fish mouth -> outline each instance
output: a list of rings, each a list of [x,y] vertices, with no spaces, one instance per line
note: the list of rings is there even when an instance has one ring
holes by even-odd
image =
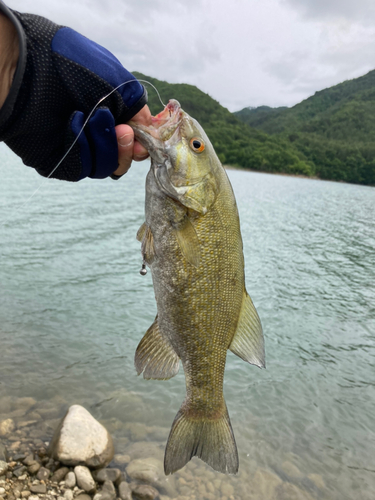
[[[141,125],[131,121],[128,124],[133,128],[135,137],[148,151],[151,157],[158,162],[160,162],[167,157],[165,150],[170,145],[179,141],[180,137],[179,130],[185,113],[181,108],[180,104],[177,100],[171,99],[163,111],[154,117],[152,117],[152,122],[150,126]]]

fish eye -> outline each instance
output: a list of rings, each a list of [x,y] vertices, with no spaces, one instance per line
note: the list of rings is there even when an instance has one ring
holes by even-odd
[[[204,143],[201,139],[195,137],[190,140],[190,146],[193,151],[199,153],[203,152],[205,148],[205,144]]]

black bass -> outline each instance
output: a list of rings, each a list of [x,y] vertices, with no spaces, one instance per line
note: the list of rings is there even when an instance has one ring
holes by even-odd
[[[186,380],[186,397],[173,423],[166,447],[164,465],[166,475],[179,470],[194,456],[199,457],[218,472],[235,474],[238,470],[238,453],[223,393],[223,382],[227,350],[231,351],[244,360],[260,367],[264,367],[264,342],[260,320],[245,286],[243,249],[238,212],[231,184],[208,138],[199,123],[182,110],[178,102],[172,99],[164,111],[154,118],[152,127],[131,124],[137,140],[147,148],[151,157],[151,166],[146,182],[145,222],[138,231],[137,237],[142,243],[143,261],[151,268],[157,307],[157,317],[139,344],[135,357],[136,370],[147,379],[168,379],[177,374],[181,358]]]

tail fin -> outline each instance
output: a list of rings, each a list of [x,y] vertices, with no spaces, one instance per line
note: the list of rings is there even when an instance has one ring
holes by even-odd
[[[181,407],[174,420],[170,433],[166,447],[164,463],[165,474],[167,475],[175,472],[183,467],[195,456],[200,458],[218,472],[233,474],[237,474],[239,464],[236,444],[227,409],[224,402],[224,410],[221,416],[215,419],[200,419],[192,417],[187,414],[185,409]]]

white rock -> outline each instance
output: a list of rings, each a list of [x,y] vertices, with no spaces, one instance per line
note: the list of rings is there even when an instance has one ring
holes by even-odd
[[[96,485],[94,480],[89,469],[87,467],[83,466],[75,466],[74,471],[76,478],[78,486],[85,491],[85,492],[90,493],[94,492],[96,488]]]
[[[49,455],[64,464],[72,466],[83,464],[93,468],[99,468],[106,467],[111,461],[114,455],[114,449],[112,439],[108,432],[86,409],[78,405],[71,406],[55,432],[49,448]]]
[[[68,473],[65,478],[65,486],[68,488],[74,488],[76,485],[76,477],[74,473],[72,471]]]
[[[69,489],[65,491],[64,496],[64,500],[73,500],[73,491],[70,489]]]

